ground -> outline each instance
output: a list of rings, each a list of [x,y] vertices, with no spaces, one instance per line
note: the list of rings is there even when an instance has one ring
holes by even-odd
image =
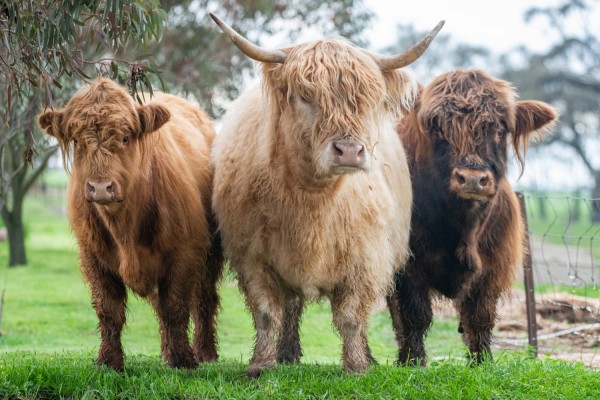
[[[539,356],[584,363],[586,366],[600,369],[600,301],[598,280],[600,263],[598,259],[600,249],[594,247],[592,242],[581,241],[575,245],[553,244],[546,238],[539,236],[532,236],[531,243],[535,288],[536,315]],[[516,289],[500,303],[499,319],[495,332],[495,348],[513,348],[527,344],[527,324],[525,294],[523,289]],[[519,271],[516,282],[523,282],[523,273]],[[447,307],[447,312],[453,312]]]

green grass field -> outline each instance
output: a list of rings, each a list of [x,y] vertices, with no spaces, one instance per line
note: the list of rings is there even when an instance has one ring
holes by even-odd
[[[436,319],[426,344],[431,362],[428,368],[399,368],[394,366],[396,350],[389,314],[384,310],[373,314],[370,321],[369,334],[370,346],[381,364],[365,375],[355,376],[342,373],[340,361],[341,341],[332,327],[330,310],[326,301],[308,306],[303,320],[301,334],[304,352],[303,365],[279,367],[255,381],[248,381],[243,374],[253,345],[253,326],[232,274],[227,274],[221,285],[222,306],[218,322],[220,361],[213,365],[204,365],[194,372],[169,370],[160,359],[157,322],[149,305],[134,296],[129,297],[127,326],[123,339],[126,356],[126,371],[122,374],[96,368],[94,362],[99,342],[96,316],[90,304],[88,289],[82,281],[78,266],[77,250],[65,217],[46,207],[44,199],[33,199],[27,203],[28,253],[31,262],[27,267],[7,268],[7,244],[0,244],[0,290],[5,290],[0,335],[0,398],[305,398],[524,398],[562,398],[585,399],[600,391],[600,373],[575,365],[562,362],[530,360],[521,352],[497,352],[495,362],[476,369],[467,368],[462,358],[465,350],[456,331],[456,319]]]

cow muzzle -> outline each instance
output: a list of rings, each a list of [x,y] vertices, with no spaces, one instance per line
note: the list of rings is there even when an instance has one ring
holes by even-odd
[[[335,140],[330,143],[330,149],[332,164],[335,169],[341,168],[342,170],[346,169],[353,170],[358,169],[362,170],[366,169],[367,163],[367,152],[364,145],[360,142],[355,140],[344,139],[342,140]]]
[[[88,179],[86,182],[86,186],[85,190],[86,194],[86,200],[90,202],[95,202],[101,204],[106,204],[116,202],[121,202],[122,200],[118,194],[118,186],[114,180],[110,179]]]
[[[452,170],[450,184],[451,190],[457,194],[458,196],[466,199],[481,200],[486,200],[494,196],[496,191],[495,186],[495,182],[493,174],[488,169],[474,169],[457,167]]]

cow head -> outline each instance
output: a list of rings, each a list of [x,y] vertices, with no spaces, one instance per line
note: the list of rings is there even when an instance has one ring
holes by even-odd
[[[63,160],[67,169],[72,166],[71,183],[87,201],[104,206],[109,210],[114,210],[132,194],[136,176],[144,173],[141,164],[144,154],[144,140],[147,135],[161,127],[171,116],[164,106],[152,104],[138,106],[121,86],[107,79],[98,79],[90,85],[79,90],[63,110],[48,110],[39,115],[39,124],[50,135],[56,138],[62,149]]]
[[[431,144],[435,168],[445,182],[449,182],[449,190],[461,198],[486,201],[495,195],[499,181],[505,177],[507,170],[507,150],[512,144],[522,170],[524,165],[521,147],[526,148],[528,142],[533,136],[542,137],[556,119],[557,115],[553,108],[544,103],[536,101],[517,101],[514,89],[508,82],[497,79],[481,71],[463,71],[459,70],[438,76],[422,93],[419,102],[417,117],[421,132]]]
[[[370,170],[382,125],[389,122],[399,111],[408,109],[414,99],[416,87],[410,77],[398,69],[415,61],[426,49],[442,26],[443,21],[427,36],[404,53],[391,57],[376,56],[342,39],[322,40],[279,50],[267,50],[256,46],[248,41],[219,19],[211,14],[216,23],[247,56],[263,63],[263,85],[273,111],[271,117],[276,134],[275,143],[276,148],[284,147],[288,166],[306,182],[316,183],[326,181],[337,175]]]

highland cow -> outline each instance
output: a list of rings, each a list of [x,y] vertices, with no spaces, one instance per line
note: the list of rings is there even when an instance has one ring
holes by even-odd
[[[534,101],[517,101],[515,91],[509,83],[477,70],[469,71],[458,70],[439,76],[421,92],[412,110],[399,121],[398,128],[409,160],[414,198],[410,244],[412,255],[405,269],[396,275],[395,292],[388,300],[400,348],[398,362],[403,365],[427,364],[423,338],[432,323],[431,297],[437,293],[454,300],[460,319],[459,330],[475,365],[491,355],[491,338],[496,319],[496,305],[501,295],[510,288],[516,267],[521,265],[524,252],[524,226],[518,200],[507,179],[508,148],[511,144],[523,169],[522,149],[533,136],[541,136],[557,117],[555,111],[545,103]]]
[[[107,79],[98,79],[75,94],[64,109],[44,112],[39,117],[40,126],[59,141],[66,167],[71,171],[67,196],[68,217],[79,246],[82,274],[91,288],[92,304],[98,316],[101,341],[97,363],[118,370],[123,370],[124,356],[121,341],[128,287],[137,295],[148,299],[156,311],[160,327],[162,356],[172,368],[195,368],[199,362],[216,360],[215,318],[219,302],[216,285],[222,271],[222,255],[210,204],[213,173],[210,158],[210,147],[215,135],[211,122],[202,111],[181,98],[166,94],[158,94],[145,104],[138,106],[122,87]],[[195,324],[192,350],[188,337],[190,314]]]
[[[226,255],[237,275],[256,327],[256,343],[248,371],[248,377],[255,377],[280,362],[298,362],[301,355],[298,326],[305,301],[325,296],[330,299],[334,324],[343,338],[343,366],[346,371],[363,372],[374,362],[367,343],[366,331],[367,319],[376,301],[390,289],[394,272],[403,267],[409,255],[408,244],[412,195],[408,167],[401,142],[393,126],[398,112],[409,108],[415,95],[416,85],[400,68],[416,60],[425,50],[442,25],[408,51],[393,57],[376,56],[341,39],[321,40],[280,50],[267,50],[250,43],[217,18],[211,15],[221,28],[246,55],[262,63],[263,87],[249,90],[230,106],[213,149],[215,172],[213,202]]]

